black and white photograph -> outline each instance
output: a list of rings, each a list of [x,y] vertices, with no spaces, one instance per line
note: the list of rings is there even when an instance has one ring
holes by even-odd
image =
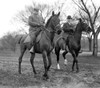
[[[1,0],[0,3],[0,88],[100,88],[100,1],[98,0]]]

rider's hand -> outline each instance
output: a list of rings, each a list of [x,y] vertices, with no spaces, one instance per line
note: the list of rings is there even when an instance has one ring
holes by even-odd
[[[45,26],[43,25],[41,25],[41,30],[45,30]]]

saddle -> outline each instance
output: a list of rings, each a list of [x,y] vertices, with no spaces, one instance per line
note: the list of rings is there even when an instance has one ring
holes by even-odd
[[[29,34],[27,34],[27,36],[24,41],[24,43],[28,43],[31,42],[31,38]],[[38,43],[40,41],[42,34],[42,30],[37,37],[36,39],[36,43]]]
[[[42,30],[37,37],[36,39],[36,43],[38,43],[42,37]]]

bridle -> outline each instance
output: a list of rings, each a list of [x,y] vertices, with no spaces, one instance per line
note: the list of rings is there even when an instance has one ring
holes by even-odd
[[[51,28],[46,28],[46,30],[50,33],[57,33],[57,30],[47,30],[49,29],[53,29]],[[60,26],[60,25],[61,24],[57,24],[54,29],[58,29],[56,28]]]
[[[85,23],[84,22],[82,23],[86,24],[86,29],[85,27],[87,33],[88,31],[89,26]]]

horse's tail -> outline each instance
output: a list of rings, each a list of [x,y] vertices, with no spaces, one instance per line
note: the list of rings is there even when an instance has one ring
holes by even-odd
[[[20,44],[21,43],[22,35],[18,40],[18,42],[16,43]]]
[[[58,38],[55,45],[55,51],[59,51],[60,49],[65,50],[66,50],[66,41],[62,36]]]

